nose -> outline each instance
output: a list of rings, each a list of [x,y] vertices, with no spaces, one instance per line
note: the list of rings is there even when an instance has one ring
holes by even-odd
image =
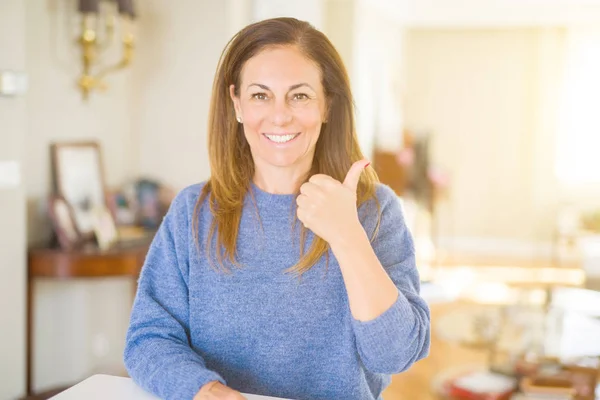
[[[272,123],[276,126],[284,126],[290,123],[293,117],[290,108],[289,104],[284,100],[275,100],[272,116]]]

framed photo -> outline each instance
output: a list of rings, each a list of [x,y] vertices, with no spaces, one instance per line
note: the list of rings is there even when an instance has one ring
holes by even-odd
[[[60,247],[66,250],[72,249],[78,247],[81,242],[81,236],[78,230],[75,222],[72,208],[65,199],[59,196],[51,196],[49,200],[49,208],[48,212]]]
[[[58,196],[66,201],[71,207],[76,227],[83,239],[88,240],[94,238],[94,225],[95,221],[94,210],[100,207],[106,207],[105,185],[100,147],[97,142],[86,142],[82,143],[56,143],[51,146],[51,153],[55,191]]]

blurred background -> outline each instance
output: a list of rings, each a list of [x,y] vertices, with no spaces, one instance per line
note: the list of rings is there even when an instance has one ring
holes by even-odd
[[[42,0],[0,0],[0,392],[0,399],[41,398],[97,373],[125,374],[121,356],[138,273],[147,243],[173,193],[210,175],[206,144],[207,117],[213,77],[221,51],[234,33],[250,22],[277,16],[290,16],[309,21],[329,37],[340,53],[350,73],[356,106],[357,130],[363,148],[382,180],[396,191],[415,239],[423,293],[432,310],[432,346],[430,356],[393,380],[385,399],[531,398],[544,387],[544,376],[565,389],[562,398],[592,399],[597,377],[600,329],[600,135],[600,0],[177,0],[110,1]]]

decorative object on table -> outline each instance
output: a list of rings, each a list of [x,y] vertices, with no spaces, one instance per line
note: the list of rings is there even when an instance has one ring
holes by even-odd
[[[129,196],[123,191],[112,191],[107,196],[107,203],[117,226],[134,225],[136,222],[136,203],[133,196]]]
[[[581,400],[593,400],[596,398],[596,394],[598,381],[598,373],[600,372],[598,368],[598,359],[596,358],[595,366],[585,365],[576,365],[567,363],[564,369],[570,373],[570,379],[572,380],[576,393],[576,399]]]
[[[104,80],[105,76],[115,71],[121,70],[129,65],[133,59],[135,39],[133,32],[133,23],[135,16],[133,0],[85,0],[78,0],[78,10],[81,15],[81,30],[78,39],[81,50],[83,72],[78,82],[84,99],[88,98],[91,91],[95,89],[107,89]],[[102,56],[114,47],[114,37],[116,31],[122,33],[122,55],[120,60],[111,63],[103,60]]]
[[[468,372],[460,373],[454,376],[448,378],[443,380],[441,391],[442,397],[454,400],[509,400],[517,388],[517,382],[515,378],[501,374],[483,370],[475,370]]]
[[[107,250],[118,241],[118,234],[112,215],[107,207],[103,205],[98,205],[92,210],[93,224],[93,228],[98,246],[101,250]]]
[[[84,241],[94,238],[93,211],[97,206],[106,206],[105,187],[100,146],[95,142],[85,142],[83,143],[56,143],[51,146],[52,166],[54,182],[54,193],[63,198],[72,208],[76,226]]]
[[[165,215],[171,202],[174,197],[174,192],[166,186],[156,181],[145,179],[141,179],[135,183],[138,212],[138,221],[141,226],[150,229],[156,229],[160,224],[164,215]]]
[[[160,210],[159,197],[159,184],[154,181],[143,179],[138,181],[136,186],[137,190],[137,197],[139,209],[139,221],[142,226],[151,229],[158,227],[162,218]]]
[[[522,394],[518,399],[525,400],[542,398],[584,400],[594,400],[598,380],[599,364],[597,357],[584,357],[579,359],[567,360],[547,359],[541,360],[537,363],[518,363],[515,369],[520,380],[520,390]]]
[[[564,377],[556,376],[552,377],[526,377],[521,382],[520,387],[525,399],[549,398],[556,400],[570,400],[575,399],[575,391],[570,380]]]
[[[81,242],[81,236],[75,222],[73,211],[68,202],[63,197],[52,195],[49,200],[48,209],[49,216],[51,220],[55,236],[61,248],[66,250],[70,250],[78,247]]]

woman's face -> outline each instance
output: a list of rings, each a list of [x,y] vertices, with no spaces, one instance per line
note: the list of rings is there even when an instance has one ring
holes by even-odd
[[[298,169],[302,172],[308,171],[312,163],[315,148],[325,115],[326,101],[321,81],[321,73],[318,67],[293,46],[267,48],[247,61],[242,70],[238,97],[234,95],[235,86],[231,85],[230,92],[236,111],[236,116],[242,119],[245,136],[250,146],[256,168],[262,170],[274,167]]]

